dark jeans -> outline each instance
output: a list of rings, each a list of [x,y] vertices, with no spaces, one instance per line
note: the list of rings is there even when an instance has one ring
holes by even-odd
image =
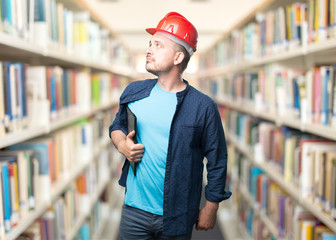
[[[122,208],[121,222],[120,223],[119,234],[120,240],[190,240],[192,233],[184,235],[172,236],[166,236],[162,235],[163,227],[163,216],[153,214],[133,207],[128,206],[124,204]]]

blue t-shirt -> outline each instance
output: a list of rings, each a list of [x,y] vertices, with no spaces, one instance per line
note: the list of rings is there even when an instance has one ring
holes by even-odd
[[[131,110],[137,117],[137,141],[145,146],[145,150],[142,160],[138,163],[135,177],[130,167],[126,185],[127,190],[125,197],[125,204],[131,206],[135,207],[154,214],[163,215],[163,204],[164,182],[168,144],[171,124],[176,109],[177,101],[176,93],[172,92],[168,92],[162,89],[156,84],[152,90],[150,96],[146,98],[127,104]]]

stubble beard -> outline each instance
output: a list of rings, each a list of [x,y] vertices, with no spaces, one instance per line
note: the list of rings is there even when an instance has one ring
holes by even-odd
[[[156,76],[158,76],[158,71],[155,70],[149,67],[147,63],[146,64],[146,68],[147,72],[151,73]]]
[[[156,76],[158,76],[162,73],[168,72],[173,68],[168,66],[167,66],[163,68],[159,69],[151,68],[148,64],[147,62],[146,64],[146,70],[150,73],[151,73]]]

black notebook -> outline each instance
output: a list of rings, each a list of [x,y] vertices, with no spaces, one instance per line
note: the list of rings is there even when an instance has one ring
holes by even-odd
[[[135,135],[133,139],[135,144],[136,142],[137,144],[136,135],[136,117],[134,113],[130,110],[128,106],[126,106],[127,112],[128,129],[128,134],[132,131],[134,130],[135,131]],[[130,161],[130,164],[132,168],[135,177],[136,175],[136,163]]]

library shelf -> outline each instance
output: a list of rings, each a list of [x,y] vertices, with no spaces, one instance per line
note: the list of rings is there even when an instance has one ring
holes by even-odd
[[[89,216],[91,211],[92,210],[95,203],[101,195],[106,188],[110,181],[109,177],[108,179],[104,180],[104,182],[100,184],[99,185],[96,192],[91,196],[90,197],[89,203],[89,207],[85,212],[80,215],[76,221],[75,226],[73,227],[71,232],[66,235],[66,239],[71,240],[73,239],[79,230],[81,226],[84,222]],[[93,157],[91,161],[89,161],[86,165],[77,175],[78,176],[100,153],[100,149],[106,148],[109,143],[112,141],[108,138],[102,138],[104,139],[100,139],[99,143],[95,144],[94,147]],[[106,224],[107,223],[107,219],[102,219],[103,222],[101,227],[98,232],[96,232],[93,239],[97,239],[101,236],[101,232]],[[71,181],[68,182],[70,183],[76,179],[76,177]]]
[[[102,17],[102,16],[99,9],[95,3],[93,2],[95,1],[85,0],[73,0],[73,3],[77,6],[81,7],[82,9],[87,11],[89,12],[91,17],[97,22],[99,22],[104,28],[108,29],[112,36],[116,39],[117,39],[121,46],[122,46],[129,52],[131,52],[130,48],[126,45],[124,41],[121,40],[119,36],[114,30],[108,22],[108,20]]]
[[[79,57],[77,57],[74,53],[70,53],[64,50],[57,49],[53,49],[39,46],[24,39],[10,35],[6,33],[0,32],[0,40],[1,54],[2,58],[6,57],[6,60],[27,62],[29,63],[36,64],[36,62],[42,62],[46,64],[60,65],[68,67],[86,67],[96,71],[103,71],[112,73],[133,78],[136,74],[130,67],[126,66],[119,66],[115,64],[111,63],[93,62],[92,60]]]
[[[312,2],[317,5],[318,1],[299,1],[287,0],[285,1],[266,1],[221,36],[216,43],[200,56],[202,65],[200,72],[197,76],[197,80],[223,81],[234,76],[266,69],[273,65],[282,65],[286,68],[296,70],[303,73],[309,71],[313,71],[316,67],[328,65],[335,65],[336,39],[334,33],[328,36],[320,35],[320,30],[314,30],[311,19],[317,15],[314,11],[318,5],[314,6],[314,10],[310,9]],[[287,126],[297,130],[331,140],[336,141],[336,127],[310,122],[306,122],[293,115],[281,115],[274,109],[256,109],[253,103],[227,97],[219,96],[224,93],[218,92],[217,96],[212,96],[218,104],[253,117],[272,122],[277,126]],[[260,162],[252,148],[241,143],[238,138],[230,133],[230,129],[226,129],[226,136],[236,149],[251,161],[253,165],[259,167],[300,205],[309,211],[320,221],[336,233],[336,221],[311,201],[301,197],[301,191],[293,182],[287,182],[277,167],[268,162]],[[277,44],[271,36],[277,26],[273,25],[272,33],[268,32],[267,27],[262,25],[283,24],[268,20],[267,14],[273,12],[276,20],[276,16],[279,6],[288,11],[287,7],[300,6],[300,10],[307,11],[307,18],[302,18],[300,40],[294,43],[288,42],[285,47],[278,48]],[[265,41],[261,40],[257,46],[246,46],[251,49],[244,49],[244,44],[254,44],[250,38],[256,37],[264,38]],[[256,23],[259,28],[252,26],[251,34],[248,23]],[[216,90],[214,85],[209,84],[207,90]],[[265,31],[253,36],[255,29]],[[286,31],[293,30],[293,26],[285,26]],[[259,211],[260,218],[268,217]],[[316,41],[316,35],[320,39],[317,43],[308,41]],[[234,30],[243,35],[234,35]],[[330,22],[329,26],[334,26],[334,22]],[[272,231],[275,236],[276,232],[273,227]],[[266,37],[270,37],[268,43]],[[222,87],[227,87],[223,84],[218,90]],[[230,91],[234,89],[224,89]],[[272,225],[267,228],[272,229]]]
[[[327,39],[320,42],[312,43],[314,44],[309,44],[307,47],[307,54],[313,54],[322,52],[327,51],[330,53],[330,51],[336,51],[336,39],[334,38],[330,38],[332,39]]]
[[[112,103],[97,107],[93,108],[91,111],[84,113],[76,114],[71,116],[65,117],[58,121],[52,122],[48,125],[26,128],[28,129],[23,129],[16,132],[10,133],[0,137],[0,149],[18,143],[38,137],[52,132],[67,126],[77,121],[91,116],[97,113],[117,106],[117,102],[112,102]]]
[[[90,162],[91,161],[88,161],[83,163],[76,168],[67,176],[63,177],[61,182],[57,183],[55,183],[52,187],[51,193],[50,200],[45,202],[29,213],[28,216],[20,220],[18,225],[12,229],[9,233],[5,235],[4,240],[16,239],[23,232],[36,220],[45,212],[46,212],[49,207],[64,191],[79,175],[81,173],[89,166]]]
[[[242,184],[239,185],[239,190],[247,201],[250,206],[254,211],[256,214],[264,224],[271,234],[275,237],[280,240],[288,240],[285,238],[278,238],[279,234],[279,233],[278,229],[273,221],[268,217],[263,209],[260,209],[260,208],[257,203],[253,200],[251,195],[248,190],[246,186]]]
[[[72,240],[76,235],[80,228],[83,224],[85,220],[89,217],[91,210],[92,210],[95,203],[98,199],[106,187],[109,181],[110,180],[105,180],[104,182],[99,185],[96,192],[91,196],[90,195],[89,206],[86,210],[85,213],[81,213],[81,214],[76,221],[76,222],[70,233],[67,234],[66,239],[67,240]]]
[[[217,215],[218,219],[218,225],[221,230],[221,231],[227,240],[240,239],[252,240],[246,229],[238,218],[238,213],[234,205],[230,199],[227,200],[223,202],[221,202],[218,211]]]
[[[117,226],[115,225],[111,225],[110,226],[109,221],[111,217],[111,212],[113,216],[113,214],[115,209],[112,209],[116,207],[120,208],[120,206],[117,206],[113,204],[111,205],[113,206],[109,207],[108,212],[104,213],[102,214],[104,214],[101,225],[100,225],[99,229],[95,232],[94,233],[92,239],[106,239],[106,237],[104,235],[104,231],[106,228],[110,228],[112,226]],[[108,238],[111,239],[116,239],[117,236],[112,235],[108,235]],[[114,198],[117,199],[117,197]]]
[[[12,231],[8,233],[4,236],[3,240],[12,240],[17,238],[22,233],[37,219],[47,210],[50,205],[48,202],[41,204],[38,208],[31,212],[29,214],[27,217],[21,220],[20,221],[18,225],[11,230]]]
[[[25,40],[8,34],[3,32],[0,32],[0,39],[1,55],[5,55],[12,57],[28,57],[32,58],[38,56],[42,56],[46,55],[46,53],[44,49],[30,42]]]
[[[31,139],[48,133],[48,127],[46,126],[39,126],[37,127],[33,127],[21,130],[11,133],[9,133],[5,135],[0,137],[0,149],[17,143]]]
[[[107,226],[108,222],[108,216],[106,216],[106,217],[102,219],[102,222],[98,230],[95,231],[93,235],[92,239],[105,239],[103,238],[102,237],[103,231],[106,226]],[[110,208],[109,211],[111,211]]]
[[[273,114],[268,114],[267,112],[259,110],[254,110],[254,108],[253,104],[244,102],[235,101],[227,99],[219,98],[215,98],[215,100],[219,105],[223,105],[240,112],[242,112],[253,116],[256,117],[262,118],[269,121],[273,121],[274,122],[278,120],[277,116],[276,116]]]
[[[257,203],[253,200],[251,195],[248,190],[246,186],[242,184],[240,184],[239,190],[242,194],[249,204],[253,209],[256,214],[265,225],[269,232],[275,237],[280,240],[287,240],[287,238],[279,238],[278,236],[280,235],[277,227],[273,221],[269,218],[265,212],[265,210],[261,209],[260,208]]]
[[[331,126],[326,126],[321,124],[311,123],[305,123],[298,119],[288,117],[279,115],[275,113],[272,113],[265,111],[254,110],[253,104],[245,103],[238,103],[232,100],[227,99],[223,99],[217,98],[216,101],[219,105],[222,105],[234,110],[256,117],[266,120],[274,122],[278,126],[282,126],[282,125],[286,126],[305,132],[309,133],[332,140],[336,140],[336,129]]]
[[[336,221],[329,215],[325,213],[310,201],[305,199],[301,197],[301,191],[293,184],[284,180],[284,178],[279,172],[275,171],[276,167],[275,167],[270,163],[263,161],[259,161],[253,157],[253,153],[249,147],[243,145],[238,142],[236,137],[229,134],[227,134],[227,139],[233,144],[235,148],[246,156],[253,164],[261,169],[284,190],[301,206],[306,209],[310,212],[324,224],[330,228],[334,232],[336,232]]]
[[[305,55],[307,51],[304,47],[299,46],[292,50],[270,55],[268,56],[256,57],[248,61],[247,60],[243,60],[239,62],[228,63],[227,65],[223,66],[218,66],[201,71],[197,76],[198,78],[202,78],[215,77],[221,75],[225,75],[234,72],[240,72],[263,65],[274,62],[279,62],[284,61],[293,60],[293,58],[297,59]],[[311,51],[312,54],[315,51]]]
[[[112,187],[114,187],[114,196],[112,204],[112,210],[109,217],[108,218],[107,223],[104,229],[102,230],[101,239],[117,239],[118,234],[119,232],[119,228],[121,216],[122,206],[123,203],[124,189],[117,184],[116,184]]]
[[[94,145],[93,150],[93,152],[94,156],[98,156],[101,150],[101,149],[105,149],[109,144],[112,144],[112,140],[107,136],[107,133],[106,136],[102,137],[104,139],[100,139],[98,143]]]
[[[299,45],[296,47],[282,52],[276,53],[269,55],[256,57],[250,60],[243,60],[237,63],[233,62],[227,64],[223,66],[216,66],[200,71],[200,73],[196,75],[199,79],[212,77],[216,77],[222,75],[226,75],[235,72],[241,72],[268,64],[276,62],[287,62],[285,61],[300,63],[300,68],[306,68],[306,64],[305,59],[321,57],[323,59],[319,61],[325,64],[326,60],[321,55],[332,52],[336,52],[336,38],[333,39],[327,39],[320,42],[316,42],[303,46]]]
[[[85,0],[74,0],[70,1],[60,0],[56,2],[77,11],[88,11],[91,19],[109,32],[109,36],[113,36],[113,44],[118,41],[114,47],[122,48],[122,58],[118,56],[107,56],[102,60],[93,61],[90,57],[85,58],[75,54],[75,44],[72,51],[57,43],[51,43],[48,35],[48,44],[42,47],[31,40],[33,36],[26,36],[26,38],[22,38],[0,31],[0,37],[1,61],[6,62],[19,62],[34,66],[59,66],[63,68],[80,69],[87,69],[93,74],[102,72],[115,74],[127,80],[134,79],[137,74],[131,67],[128,57],[130,52],[124,45],[119,38],[100,16],[94,5]],[[84,161],[78,163],[75,168],[68,170],[61,179],[51,185],[49,196],[24,217],[19,220],[17,226],[13,227],[9,233],[4,236],[4,240],[16,239],[21,234],[49,209],[50,205],[54,203],[81,174],[92,164],[93,164],[103,148],[108,148],[111,141],[107,136],[93,145],[93,155]],[[117,104],[117,98],[114,102],[101,106],[93,107],[89,107],[88,111],[74,114],[58,114],[58,120],[54,121],[47,121],[44,125],[32,126],[9,133],[0,137],[0,149],[38,137],[42,137],[53,132],[69,126],[80,120],[89,118],[94,115],[114,108]],[[80,217],[76,223],[76,227],[73,231],[72,235],[66,235],[66,239],[72,239],[86,218],[88,218],[92,208],[103,191],[108,188],[109,181],[107,178],[104,183],[98,186],[98,191],[92,196],[90,196],[90,209],[86,215]],[[113,191],[112,198],[118,198],[119,196],[113,196],[119,193]],[[100,233],[96,235],[99,240]],[[108,58],[110,60],[103,60]],[[30,31],[29,35],[32,35]]]
[[[108,217],[105,218],[104,219],[103,217],[102,222],[99,228],[99,229],[94,232],[92,239],[103,239],[102,236],[104,228],[107,226],[108,221]]]
[[[64,117],[60,120],[55,121],[50,123],[50,131],[54,131],[66,126],[77,121],[81,119],[87,118],[97,113],[114,107],[117,106],[117,102],[112,102],[112,103],[97,107],[95,107],[91,110],[87,112],[77,114]]]

